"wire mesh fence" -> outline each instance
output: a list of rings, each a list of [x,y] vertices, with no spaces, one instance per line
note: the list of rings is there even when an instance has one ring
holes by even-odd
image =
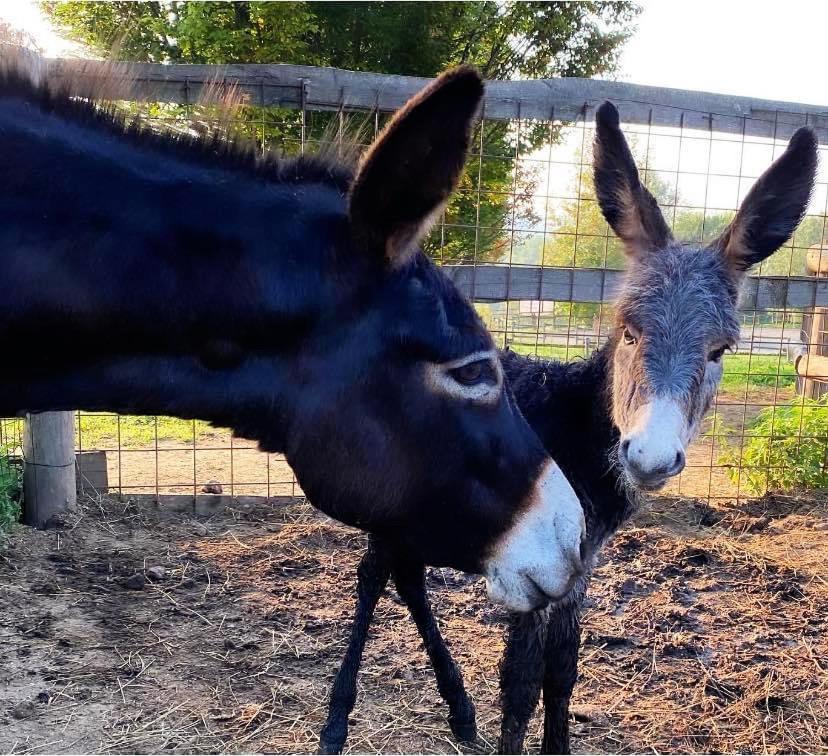
[[[543,357],[567,360],[583,357],[605,343],[613,326],[611,296],[624,267],[624,250],[600,215],[591,179],[592,112],[604,97],[615,101],[644,181],[659,203],[678,241],[709,243],[720,233],[755,180],[782,150],[794,129],[805,122],[815,127],[822,146],[828,141],[828,110],[764,102],[751,107],[716,96],[586,81],[588,98],[573,85],[558,95],[548,82],[503,82],[490,86],[462,184],[429,238],[425,248],[472,299],[500,346]],[[828,355],[828,160],[821,145],[822,165],[807,215],[790,243],[760,265],[746,286],[738,351],[724,358],[724,377],[703,434],[690,450],[687,467],[665,493],[709,499],[737,499],[775,488],[828,485],[828,385],[817,370],[800,368]],[[144,67],[139,82],[140,97],[120,105],[158,127],[202,133],[219,126],[254,142],[260,150],[294,154],[322,149],[343,152],[351,143],[368,144],[419,82],[396,77],[349,75],[333,86],[330,71],[287,67],[278,84],[264,67],[237,67],[225,73],[238,77],[248,101],[229,117],[214,106],[198,104],[198,93],[217,73],[208,67]],[[77,413],[76,435],[81,485],[127,495],[224,493],[236,496],[293,496],[302,494],[284,458],[259,452],[254,445],[198,421]],[[0,421],[0,449],[19,454],[20,422]]]

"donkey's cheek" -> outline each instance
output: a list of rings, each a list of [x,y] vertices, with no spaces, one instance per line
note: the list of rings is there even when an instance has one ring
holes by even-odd
[[[639,387],[639,382],[635,374],[635,368],[632,355],[629,347],[620,343],[616,348],[614,358],[612,390],[613,402],[612,410],[614,423],[623,432],[632,426],[639,402],[635,398],[640,394]]]
[[[723,367],[722,362],[714,362],[708,361],[706,365],[703,379],[699,388],[698,395],[692,404],[692,409],[689,426],[687,443],[692,442],[698,436],[703,421],[713,404],[719,384],[723,375]]]

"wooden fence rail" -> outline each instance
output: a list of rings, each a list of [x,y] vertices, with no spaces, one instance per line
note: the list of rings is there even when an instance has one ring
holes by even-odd
[[[608,98],[618,105],[624,123],[735,133],[745,136],[786,139],[802,124],[814,127],[822,144],[828,144],[828,107],[588,79],[559,79],[487,82],[483,113],[490,120],[535,119],[571,122],[592,118],[595,107]],[[394,111],[431,79],[282,64],[191,65],[133,64],[131,77],[116,78],[105,88],[109,96],[126,100],[194,104],[205,92],[205,86],[220,92],[217,82],[232,83],[248,96],[251,104],[313,110],[363,110]],[[617,271],[475,264],[443,267],[468,297],[483,302],[526,300],[584,302],[609,302],[622,274]],[[744,310],[799,309],[828,306],[828,282],[803,276],[789,277],[766,276],[749,278],[741,302]],[[56,80],[86,78],[92,81],[101,74],[101,62],[69,59],[46,59],[47,74]]]
[[[511,266],[506,264],[448,265],[440,266],[467,297],[479,302],[494,302],[528,300],[591,303],[612,301],[623,277],[623,271],[586,268],[558,268],[531,266]],[[818,279],[812,277],[762,276],[747,278],[742,288],[740,308],[749,311],[762,311],[782,309],[797,310],[828,306],[828,278]]]
[[[483,112],[488,120],[536,119],[569,122],[590,119],[602,101],[610,99],[619,107],[623,123],[720,131],[754,137],[787,139],[801,124],[814,126],[822,143],[828,143],[828,106],[777,101],[592,79],[562,78],[537,80],[488,81]],[[394,111],[431,80],[423,78],[348,71],[334,68],[273,64],[198,65],[135,64],[137,87],[124,80],[121,99],[195,104],[205,86],[218,81],[233,81],[249,98],[250,104],[319,110],[363,110]],[[49,75],[58,78],[80,71],[94,78],[98,62],[51,58],[47,63]]]

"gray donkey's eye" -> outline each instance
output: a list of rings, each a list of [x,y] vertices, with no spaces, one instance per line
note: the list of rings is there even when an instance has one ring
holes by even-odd
[[[622,337],[625,345],[634,345],[638,343],[638,338],[628,327],[624,327]]]
[[[725,351],[729,350],[732,351],[731,347],[728,345],[724,345],[720,347],[711,351],[708,355],[708,361],[719,363]]]

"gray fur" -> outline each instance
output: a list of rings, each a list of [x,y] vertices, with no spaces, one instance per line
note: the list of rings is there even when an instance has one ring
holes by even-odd
[[[623,435],[639,405],[655,397],[672,397],[684,408],[688,425],[696,430],[712,403],[721,373],[721,366],[707,359],[710,352],[724,345],[735,347],[739,338],[739,325],[736,308],[737,288],[720,251],[714,247],[701,248],[675,243],[631,262],[616,308],[617,325],[620,330],[629,325],[640,335],[639,343],[632,348],[619,339],[614,360],[613,411],[615,421]]]

